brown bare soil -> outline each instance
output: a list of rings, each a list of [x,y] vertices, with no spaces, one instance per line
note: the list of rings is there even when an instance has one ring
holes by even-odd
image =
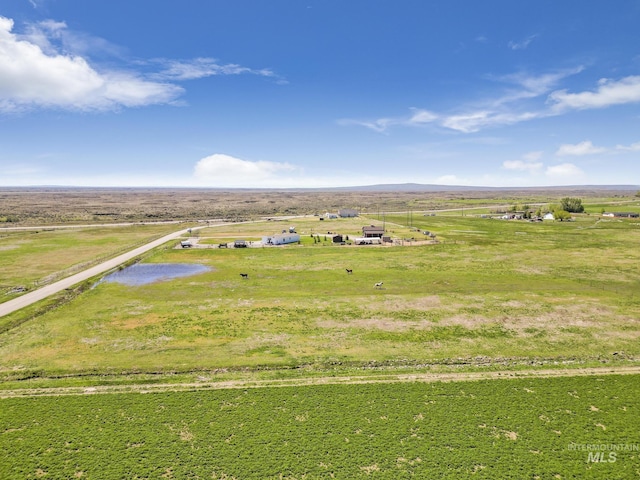
[[[487,204],[495,203],[497,199],[506,203],[545,201],[555,198],[560,198],[568,193],[584,197],[600,197],[632,194],[636,191],[575,189],[562,190],[544,189],[452,191],[363,191],[338,189],[316,190],[243,190],[144,188],[38,188],[0,187],[0,217],[7,226],[70,223],[95,223],[211,219],[239,220],[259,216],[282,215],[319,214],[344,208],[353,208],[363,213],[371,214],[386,211],[410,211],[447,209],[453,206],[452,202],[463,200],[486,200]]]

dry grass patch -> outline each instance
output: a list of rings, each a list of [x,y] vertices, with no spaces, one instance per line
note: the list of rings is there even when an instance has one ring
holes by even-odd
[[[351,329],[360,329],[369,330],[373,329],[390,332],[401,332],[413,329],[419,329],[428,328],[434,324],[426,321],[420,322],[414,322],[391,319],[392,318],[364,318],[362,319],[349,320],[348,322],[342,322],[334,320],[323,319],[316,322],[317,326],[321,328],[342,330]]]
[[[150,325],[156,325],[160,323],[165,319],[155,314],[148,314],[140,317],[140,315],[118,319],[114,319],[110,324],[110,326],[118,330],[131,330]]]

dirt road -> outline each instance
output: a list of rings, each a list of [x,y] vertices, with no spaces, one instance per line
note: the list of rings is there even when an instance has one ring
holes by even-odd
[[[640,375],[640,366],[607,366],[601,367],[554,369],[488,371],[484,372],[454,372],[394,374],[361,376],[341,376],[296,378],[290,379],[209,381],[186,383],[140,384],[32,388],[0,390],[0,399],[21,397],[129,393],[169,392],[276,387],[297,387],[336,384],[409,383],[450,382],[526,378],[545,378],[612,375]]]

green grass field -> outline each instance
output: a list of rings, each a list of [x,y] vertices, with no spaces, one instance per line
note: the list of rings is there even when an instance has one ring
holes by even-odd
[[[5,453],[0,464],[1,479],[58,478],[116,479],[121,478],[283,479],[355,478],[496,479],[636,479],[640,466],[640,413],[638,401],[640,386],[636,375],[609,375],[605,376],[442,383],[408,383],[236,389],[196,392],[110,394],[0,399],[0,447]]]
[[[144,257],[144,263],[199,263],[211,268],[204,274],[136,287],[90,281],[76,290],[0,319],[0,328],[18,325],[0,333],[0,397],[0,445],[7,454],[0,461],[0,478],[212,478],[216,479],[407,478],[574,478],[631,479],[639,473],[638,374],[421,383],[415,382],[388,383],[400,374],[469,375],[480,372],[519,374],[603,366],[611,371],[637,366],[640,353],[640,221],[580,215],[572,222],[531,223],[496,220],[456,211],[429,217],[415,212],[326,221],[313,217],[238,224],[201,229],[195,238],[204,248],[181,249],[169,244]],[[160,232],[137,228],[134,236],[103,229],[25,234],[2,240],[5,246],[21,245],[0,258],[11,284],[32,281],[115,252]],[[302,243],[279,248],[218,249],[213,245],[238,239],[256,240],[295,225]],[[361,225],[383,223],[395,242],[389,246],[332,245],[330,232],[359,237]],[[77,394],[105,387],[144,390],[143,384],[158,386],[158,393]],[[627,446],[612,457],[611,445]],[[425,229],[436,234],[436,242],[422,233]],[[199,391],[199,385],[218,388]],[[48,257],[62,257],[49,265]],[[303,386],[310,378],[318,384]]]
[[[44,228],[35,230],[0,230],[0,302],[6,301],[25,291],[30,290],[72,274],[135,247],[178,229],[174,223],[163,225],[136,225],[117,227],[94,227],[67,229]]]
[[[436,232],[440,244],[418,245],[407,239],[425,236],[399,224],[406,216],[385,216],[389,233],[407,240],[396,246],[344,246],[310,242],[279,248],[219,249],[161,249],[145,260],[149,262],[184,262],[205,264],[212,270],[201,275],[137,287],[102,283],[72,300],[0,336],[0,374],[5,377],[112,372],[184,372],[215,369],[318,367],[370,364],[404,365],[472,363],[478,358],[496,361],[595,362],[632,359],[640,353],[640,275],[635,266],[640,259],[640,229],[638,222],[582,217],[575,222],[529,223],[454,216],[414,217],[412,226]],[[322,228],[357,235],[355,220],[322,222]],[[273,223],[238,225],[238,236],[248,238]],[[298,221],[298,228],[306,237],[320,222],[314,218]],[[200,232],[204,239],[216,229]],[[383,288],[374,288],[374,283],[383,281]]]

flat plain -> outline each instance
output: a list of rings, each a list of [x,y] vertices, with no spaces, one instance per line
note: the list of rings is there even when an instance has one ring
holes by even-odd
[[[640,468],[638,453],[618,456],[617,462],[602,465],[566,447],[572,443],[634,443],[638,415],[632,400],[640,394],[638,375],[610,375],[638,365],[640,326],[640,221],[600,216],[602,209],[640,210],[638,198],[630,196],[583,198],[588,211],[569,222],[535,222],[490,218],[510,203],[545,203],[543,194],[513,198],[440,198],[442,211],[413,208],[424,204],[417,192],[398,200],[412,207],[393,213],[384,203],[357,218],[320,220],[315,214],[331,210],[322,201],[302,212],[286,206],[287,214],[307,214],[297,218],[238,210],[238,218],[256,221],[201,229],[192,238],[197,247],[185,249],[170,243],[139,260],[145,263],[196,263],[210,267],[208,273],[135,287],[93,280],[49,309],[14,313],[0,320],[21,325],[0,334],[0,391],[6,391],[0,422],[0,431],[11,445],[23,445],[29,460],[0,462],[7,478],[66,477],[76,474],[96,479],[110,454],[133,456],[109,476],[221,478],[353,478],[358,476],[440,478],[625,478]],[[430,385],[406,382],[411,374],[431,373],[520,372],[524,375],[543,369],[565,370],[603,367],[604,377],[533,378]],[[38,409],[59,411],[56,429],[79,417],[90,432],[96,420],[106,429],[89,440],[69,426],[65,445],[37,426]],[[47,388],[82,387],[87,394],[102,386],[167,384],[165,394],[47,395]],[[216,244],[241,239],[255,241],[293,226],[301,236],[300,243],[281,247],[217,248]],[[393,242],[385,246],[348,244],[369,224],[383,225]],[[237,387],[227,392],[170,392],[172,385],[225,384]],[[155,458],[168,444],[190,449],[165,465]],[[206,405],[206,411],[225,411],[225,415],[207,420],[189,416]],[[340,378],[346,385],[305,385],[305,379]],[[282,381],[282,387],[256,389],[246,386],[262,380]],[[348,379],[357,376],[385,382],[367,386]],[[157,439],[140,425],[161,423]],[[112,427],[127,437],[107,442]],[[345,236],[345,245],[331,242],[334,231]],[[261,431],[254,443],[243,436],[248,431]],[[381,429],[366,432],[366,418]],[[358,442],[356,452],[345,456],[353,442]],[[277,460],[265,462],[266,448]],[[272,412],[289,412],[279,421]],[[239,414],[227,418],[225,407]],[[297,448],[293,438],[306,442]]]

